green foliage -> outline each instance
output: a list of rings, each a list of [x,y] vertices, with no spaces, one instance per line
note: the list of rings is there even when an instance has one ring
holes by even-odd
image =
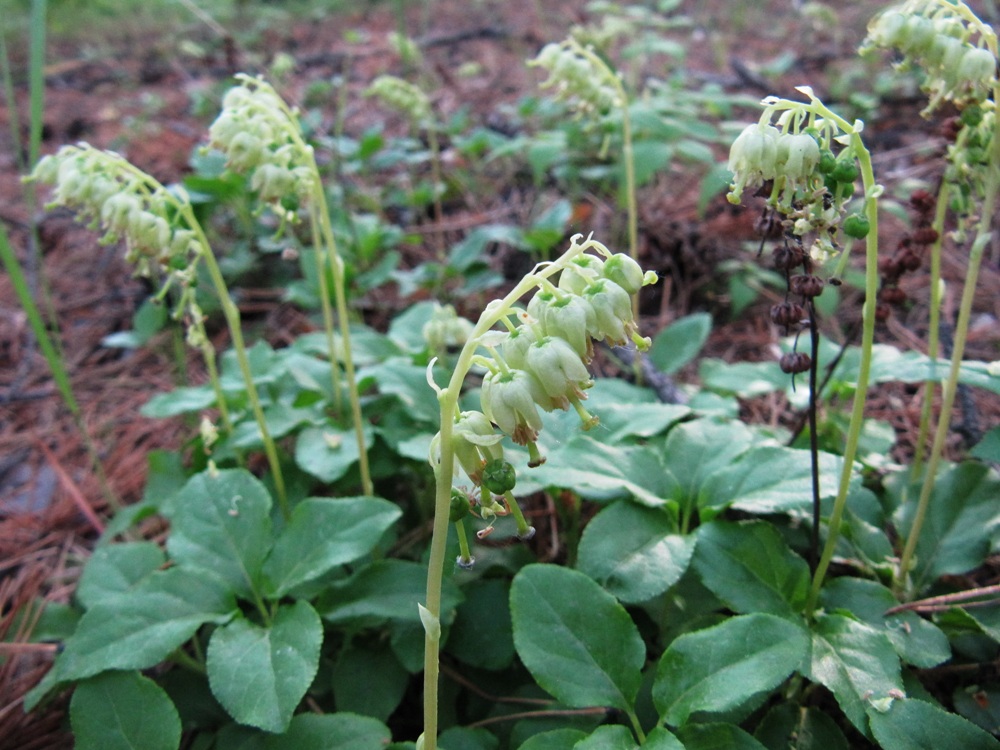
[[[963,670],[996,659],[1000,618],[989,608],[897,609],[901,601],[949,590],[997,551],[997,429],[990,431],[966,461],[923,470],[934,486],[923,514],[919,476],[890,462],[891,427],[846,418],[839,405],[875,383],[940,381],[950,363],[885,345],[845,348],[821,340],[818,359],[836,363],[823,386],[816,456],[780,428],[746,425],[736,417],[746,400],[780,391],[796,409],[807,403],[805,378],[794,381],[774,362],[730,363],[698,356],[713,328],[708,312],[685,316],[652,338],[649,361],[668,376],[697,369],[699,385],[683,386],[686,404],[663,404],[652,389],[607,377],[574,391],[571,411],[548,392],[537,441],[467,432],[477,452],[465,480],[442,475],[440,405],[473,412],[489,401],[488,390],[442,384],[457,367],[488,379],[514,359],[498,326],[480,337],[478,354],[460,363],[465,340],[434,345],[426,333],[438,307],[422,300],[392,317],[385,334],[346,318],[338,332],[306,333],[279,350],[263,342],[222,356],[218,386],[185,386],[150,399],[142,414],[161,419],[226,407],[232,422],[214,442],[205,430],[190,445],[190,458],[153,454],[146,498],[116,517],[81,571],[72,606],[46,608],[36,634],[63,642],[50,673],[24,699],[30,710],[57,688],[75,686],[69,717],[80,748],[411,748],[427,642],[442,649],[439,746],[447,750],[666,749],[994,748],[996,686],[963,683]],[[694,193],[702,210],[733,175],[715,162],[716,120],[742,102],[708,85],[701,92],[649,70],[649,60],[676,66],[685,51],[661,32],[689,25],[669,0],[656,7],[600,3],[606,25],[576,29],[631,100],[581,120],[550,96],[521,101],[512,136],[472,129],[461,119],[435,127],[468,162],[428,181],[436,155],[418,137],[392,138],[378,130],[326,139],[306,127],[311,149],[332,151],[338,183],[322,193],[337,204],[321,214],[340,250],[333,265],[295,221],[298,202],[282,195],[276,205],[289,211],[278,233],[258,212],[259,188],[228,170],[220,152],[199,153],[184,184],[199,219],[221,237],[235,226],[248,236],[221,266],[231,281],[245,273],[274,279],[290,301],[310,309],[330,305],[339,273],[349,298],[377,297],[392,282],[403,300],[450,299],[462,310],[504,280],[489,254],[501,245],[547,262],[575,227],[581,195],[612,203],[619,198],[629,116],[636,186],[650,185],[679,163],[704,178]],[[422,240],[401,228],[413,217],[504,165],[558,194],[533,206],[524,225],[486,224],[441,242],[432,260],[404,269],[400,249]],[[738,260],[724,269],[733,314],[787,282],[784,276]],[[165,306],[149,300],[107,345],[145,346],[165,324]],[[469,513],[429,544],[436,479],[458,493]],[[995,363],[962,362],[955,381],[1000,394]],[[957,666],[951,710],[930,701],[931,671],[950,660]],[[164,542],[139,541],[138,523],[158,513],[169,525]],[[837,575],[809,570],[818,554],[812,534],[831,548]],[[914,535],[915,557],[904,581],[895,580],[903,539]],[[250,473],[269,435],[279,441],[267,474]],[[357,366],[356,390],[335,377],[348,352]],[[859,169],[852,150],[834,168],[845,182]],[[860,239],[872,230],[853,213],[845,234]],[[346,394],[357,399],[360,422],[340,407]],[[275,273],[278,248],[300,258]],[[544,513],[540,546],[525,529]],[[466,553],[473,531],[495,537]],[[827,292],[817,304],[834,307],[840,296]],[[860,446],[856,461],[844,447],[850,437]],[[365,488],[367,452],[375,485]],[[442,579],[430,561],[449,560]]]

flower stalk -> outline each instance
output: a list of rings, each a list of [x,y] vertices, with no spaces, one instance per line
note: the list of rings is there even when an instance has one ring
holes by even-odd
[[[567,350],[585,374],[584,359],[562,338],[514,305],[529,292],[553,288],[552,278],[559,274],[558,289],[601,308],[601,315],[584,316],[580,322],[589,337],[599,340],[615,340],[626,335],[641,348],[649,347],[649,340],[640,337],[627,299],[642,286],[656,282],[655,272],[643,273],[630,257],[612,253],[599,242],[576,235],[565,253],[553,262],[539,264],[502,299],[491,302],[482,313],[459,354],[447,385],[442,388],[432,379],[433,360],[428,369],[428,382],[437,394],[440,410],[440,431],[432,443],[431,460],[436,479],[435,509],[429,555],[426,597],[420,611],[425,630],[424,691],[424,731],[417,743],[420,750],[436,750],[438,727],[438,693],[441,602],[448,524],[453,518],[454,478],[459,464],[474,483],[482,488],[484,516],[488,497],[501,494],[516,523],[518,538],[529,539],[534,531],[524,517],[511,490],[515,481],[512,467],[502,461],[500,438],[490,421],[518,443],[527,447],[533,465],[544,461],[535,442],[541,426],[535,407],[548,411],[557,408],[565,409],[585,396],[582,391],[592,383],[588,376],[584,381],[565,357]],[[459,412],[458,402],[468,372],[476,362],[486,365],[497,382],[492,391],[484,385],[481,395],[483,412]],[[624,309],[610,307],[606,291],[614,286],[626,296]],[[608,266],[627,269],[620,276],[628,287],[627,291],[604,273]],[[543,367],[562,368],[562,374],[547,372],[547,384],[539,383],[538,356]],[[458,565],[471,564],[471,552],[462,544],[464,527],[459,532],[461,554]],[[481,348],[493,354],[492,361],[477,353]],[[597,422],[588,414],[584,429]],[[620,318],[612,320],[611,309],[617,310]],[[523,322],[514,328],[511,317]],[[598,287],[603,293],[585,294]],[[493,330],[500,323],[506,330]]]

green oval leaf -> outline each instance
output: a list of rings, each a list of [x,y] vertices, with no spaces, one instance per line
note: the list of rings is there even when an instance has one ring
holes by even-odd
[[[239,722],[273,732],[285,732],[294,712],[316,674],[323,631],[319,617],[307,602],[301,600],[290,606],[281,606],[270,627],[261,627],[245,619],[236,619],[213,632],[207,651],[207,665],[209,682],[213,693],[225,709]]]
[[[807,677],[826,686],[834,695],[848,719],[863,733],[867,730],[865,713],[870,701],[886,699],[892,691],[902,690],[899,659],[887,636],[865,624],[841,615],[826,615],[818,618],[813,627],[811,661]]]
[[[805,629],[791,621],[767,614],[752,614],[733,618],[713,627],[682,635],[673,642],[660,659],[653,688],[654,704],[667,724],[681,727],[693,712],[720,712],[735,708],[754,696],[774,689],[799,667],[808,652],[809,641]]]
[[[698,543],[691,563],[707,588],[734,610],[741,613],[764,612],[786,617],[796,617],[804,605],[808,592],[810,577],[807,563],[787,546],[777,529],[766,522],[740,523],[714,521],[699,527],[697,534]]]
[[[263,569],[267,584],[268,595],[277,598],[285,595],[294,587],[323,575],[334,567],[357,559],[367,554],[375,547],[382,535],[402,514],[399,507],[383,499],[372,497],[349,497],[345,498],[308,498],[295,506],[290,520],[276,541]]]
[[[326,483],[332,483],[342,478],[359,459],[358,441],[353,429],[342,429],[332,426],[306,428],[300,434],[296,442],[295,457],[296,464],[304,471]],[[374,432],[365,429],[365,447],[370,449],[374,441]],[[424,384],[426,389],[426,378]]]
[[[427,569],[425,565],[396,559],[378,560],[361,568],[345,581],[333,583],[317,605],[318,610],[325,620],[334,624],[361,627],[369,627],[390,621],[419,623],[418,603],[423,602],[426,591]],[[442,591],[442,624],[450,624],[455,608],[463,597],[453,582],[446,579]]]
[[[577,568],[592,578],[623,602],[634,603],[645,601],[664,592],[680,578],[686,570],[694,548],[695,538],[678,535],[675,523],[666,512],[627,501],[620,501],[604,509],[588,523],[579,545]]]
[[[383,750],[391,742],[391,732],[383,723],[370,717],[343,712],[320,715],[309,713],[303,713],[293,718],[286,732],[280,735],[269,735],[263,745],[263,750]]]
[[[159,545],[151,542],[129,542],[127,543],[102,545],[96,548],[82,571],[75,595],[77,601],[86,608],[90,608],[104,600],[118,596],[128,591],[139,581],[162,566],[165,560],[164,552]]]
[[[658,369],[667,374],[672,374],[694,359],[704,344],[711,330],[712,318],[709,313],[696,313],[679,319],[660,332],[653,340],[648,356]]]
[[[590,578],[579,572],[552,565],[535,564],[523,568],[514,578],[510,598],[515,646],[523,662],[541,687],[570,707],[611,706],[631,712],[641,678],[640,674],[645,658],[645,647],[634,623],[621,605]]]
[[[84,681],[76,686],[70,706],[70,716],[76,750],[175,750],[179,747],[181,736],[181,722],[177,711],[166,692],[151,680],[135,672],[107,672]]]
[[[727,507],[758,514],[783,513],[802,516],[811,516],[812,500],[812,475],[809,451],[775,446],[759,446],[751,449],[711,475],[699,491],[698,505],[703,514],[713,514]],[[819,452],[820,497],[828,497],[836,493],[842,459],[831,454]]]
[[[920,700],[894,700],[888,711],[882,712],[872,708],[869,712],[872,733],[882,747],[894,750],[987,750],[1000,747],[1000,741],[956,714],[949,713],[934,705]]]
[[[84,614],[73,636],[65,641],[63,651],[46,677],[25,699],[31,705],[57,682],[82,679],[106,670],[144,669],[155,666],[191,637],[202,624],[226,622],[235,607],[234,598],[227,585],[212,574],[179,568],[172,568],[148,575],[127,594],[102,601]]]
[[[211,571],[223,578],[237,594],[250,599],[259,593],[261,569],[272,543],[270,512],[272,502],[269,494],[261,482],[243,468],[213,472],[203,472],[193,477],[175,497],[166,514],[172,523],[172,532],[167,543],[168,552],[181,565]]]
[[[735,725],[729,724],[715,723],[717,724],[695,724],[684,727],[678,731],[679,736],[685,750],[761,750],[768,750],[759,741]]]
[[[826,611],[846,610],[863,622],[886,635],[902,660],[921,668],[931,668],[951,658],[951,648],[946,634],[936,625],[911,611],[901,612],[886,617],[884,612],[899,603],[889,589],[874,581],[844,576],[832,580],[823,588],[820,601]]]

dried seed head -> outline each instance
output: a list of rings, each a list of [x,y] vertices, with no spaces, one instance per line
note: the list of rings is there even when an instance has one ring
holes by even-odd
[[[788,374],[796,374],[805,372],[809,370],[812,364],[811,357],[807,354],[799,352],[788,352],[781,356],[779,363],[781,370]]]
[[[774,324],[789,328],[798,327],[806,318],[806,312],[803,306],[792,302],[784,302],[779,304],[772,306],[770,310],[770,319]]]
[[[790,282],[790,288],[792,292],[805,298],[813,298],[819,296],[824,289],[825,283],[820,277],[809,274],[800,274],[791,277]]]

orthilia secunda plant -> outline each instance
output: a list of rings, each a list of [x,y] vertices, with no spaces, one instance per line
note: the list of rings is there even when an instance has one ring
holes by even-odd
[[[287,506],[286,492],[276,448],[270,435],[252,376],[240,325],[239,312],[232,300],[207,239],[193,212],[188,195],[179,185],[168,189],[119,155],[82,143],[74,146],[64,146],[56,153],[40,160],[29,179],[56,186],[50,206],[60,205],[73,209],[79,220],[87,223],[90,228],[103,230],[102,243],[124,242],[127,261],[135,265],[136,275],[160,281],[159,301],[175,291],[174,317],[185,321],[188,344],[201,351],[216,397],[216,401],[226,431],[231,432],[231,421],[215,363],[215,352],[205,332],[205,317],[196,299],[197,265],[203,263],[222,307],[253,413],[259,428],[281,506]]]
[[[620,112],[622,119],[622,156],[624,164],[629,256],[634,260],[638,258],[638,230],[636,186],[631,125],[628,97],[620,77],[595,50],[571,37],[561,43],[548,43],[528,65],[543,68],[549,75],[540,85],[553,90],[555,99],[569,103],[579,116],[593,124],[599,124],[614,111]],[[604,150],[609,145],[605,138]],[[637,309],[633,307],[633,314],[637,314]]]
[[[892,49],[902,54],[901,67],[920,67],[925,73],[923,88],[930,98],[923,114],[928,117],[947,102],[958,112],[947,119],[942,130],[947,142],[945,170],[936,199],[936,209],[930,219],[935,198],[927,193],[912,203],[924,216],[923,226],[912,235],[910,244],[884,263],[884,275],[890,279],[905,270],[910,257],[923,245],[931,246],[930,354],[935,358],[939,341],[940,277],[940,249],[947,212],[953,213],[957,228],[950,238],[959,243],[969,242],[968,262],[954,335],[950,368],[943,385],[940,410],[912,524],[900,557],[894,585],[899,596],[911,595],[909,573],[948,433],[981,262],[990,238],[1000,184],[1000,138],[996,110],[1000,86],[997,75],[998,48],[996,33],[964,3],[941,0],[910,0],[886,10],[872,20],[863,50]],[[913,473],[921,468],[922,448],[930,430],[932,397],[926,396]]]
[[[443,209],[441,201],[441,193],[443,189],[440,148],[433,111],[429,97],[417,86],[399,77],[388,75],[381,75],[375,79],[366,91],[366,95],[377,98],[385,104],[403,114],[415,130],[425,132],[430,150],[430,159],[433,199],[434,218],[440,230],[437,234],[438,242],[437,252],[439,261],[444,262],[446,256],[445,239],[443,231]]]
[[[209,130],[210,145],[225,154],[227,167],[234,172],[247,175],[261,202],[270,206],[283,223],[298,221],[300,209],[308,213],[320,300],[329,356],[334,408],[339,416],[342,411],[342,390],[340,380],[341,352],[350,411],[359,453],[359,470],[364,494],[373,494],[359,397],[352,355],[343,261],[339,255],[324,191],[312,146],[305,142],[296,111],[285,102],[270,85],[261,78],[242,74],[236,77],[239,83],[224,96],[222,111]],[[338,346],[334,331],[334,314],[327,285],[327,268],[332,275],[334,300],[341,341]]]
[[[731,146],[729,165],[733,178],[728,200],[739,204],[746,189],[755,190],[766,199],[763,224],[779,239],[774,254],[775,265],[785,276],[789,288],[785,301],[771,308],[771,320],[788,335],[808,328],[812,342],[812,356],[793,350],[781,359],[782,370],[791,373],[810,372],[809,416],[813,463],[812,586],[806,608],[807,615],[814,610],[822,580],[832,558],[846,501],[861,428],[871,362],[878,277],[877,252],[877,200],[883,188],[874,181],[871,157],[861,137],[863,122],[849,122],[825,106],[808,86],[798,88],[809,100],[802,102],[770,97],[763,100],[763,111],[758,122],[745,128]],[[814,302],[828,282],[823,273],[824,266],[835,265],[829,280],[836,284],[855,239],[866,241],[865,301],[858,382],[844,452],[844,462],[825,546],[818,560],[820,514],[818,490],[818,456],[816,414],[818,328]],[[862,211],[849,211],[859,179],[862,186]]]
[[[457,566],[468,569],[474,562],[465,533],[464,519],[473,513],[490,523],[479,535],[489,533],[496,516],[513,515],[519,539],[526,540],[534,534],[515,499],[516,472],[504,456],[502,441],[506,437],[528,449],[530,467],[545,462],[536,441],[544,425],[541,413],[574,408],[585,431],[599,422],[582,404],[593,382],[586,367],[592,358],[594,340],[620,346],[631,342],[641,350],[648,349],[650,339],[640,336],[630,300],[643,286],[656,282],[655,272],[645,272],[628,254],[615,254],[598,241],[577,234],[564,254],[555,261],[539,264],[502,299],[490,302],[469,334],[445,387],[440,387],[433,378],[434,359],[428,367],[428,383],[438,396],[442,427],[431,443],[430,460],[436,479],[435,517],[429,556],[426,601],[419,609],[425,632],[424,731],[417,743],[420,750],[435,750],[437,739],[437,700],[441,594],[448,524],[456,523],[460,548]],[[479,410],[461,411],[458,404],[466,377],[474,366],[484,371]],[[531,295],[525,308],[516,305],[527,295]]]

